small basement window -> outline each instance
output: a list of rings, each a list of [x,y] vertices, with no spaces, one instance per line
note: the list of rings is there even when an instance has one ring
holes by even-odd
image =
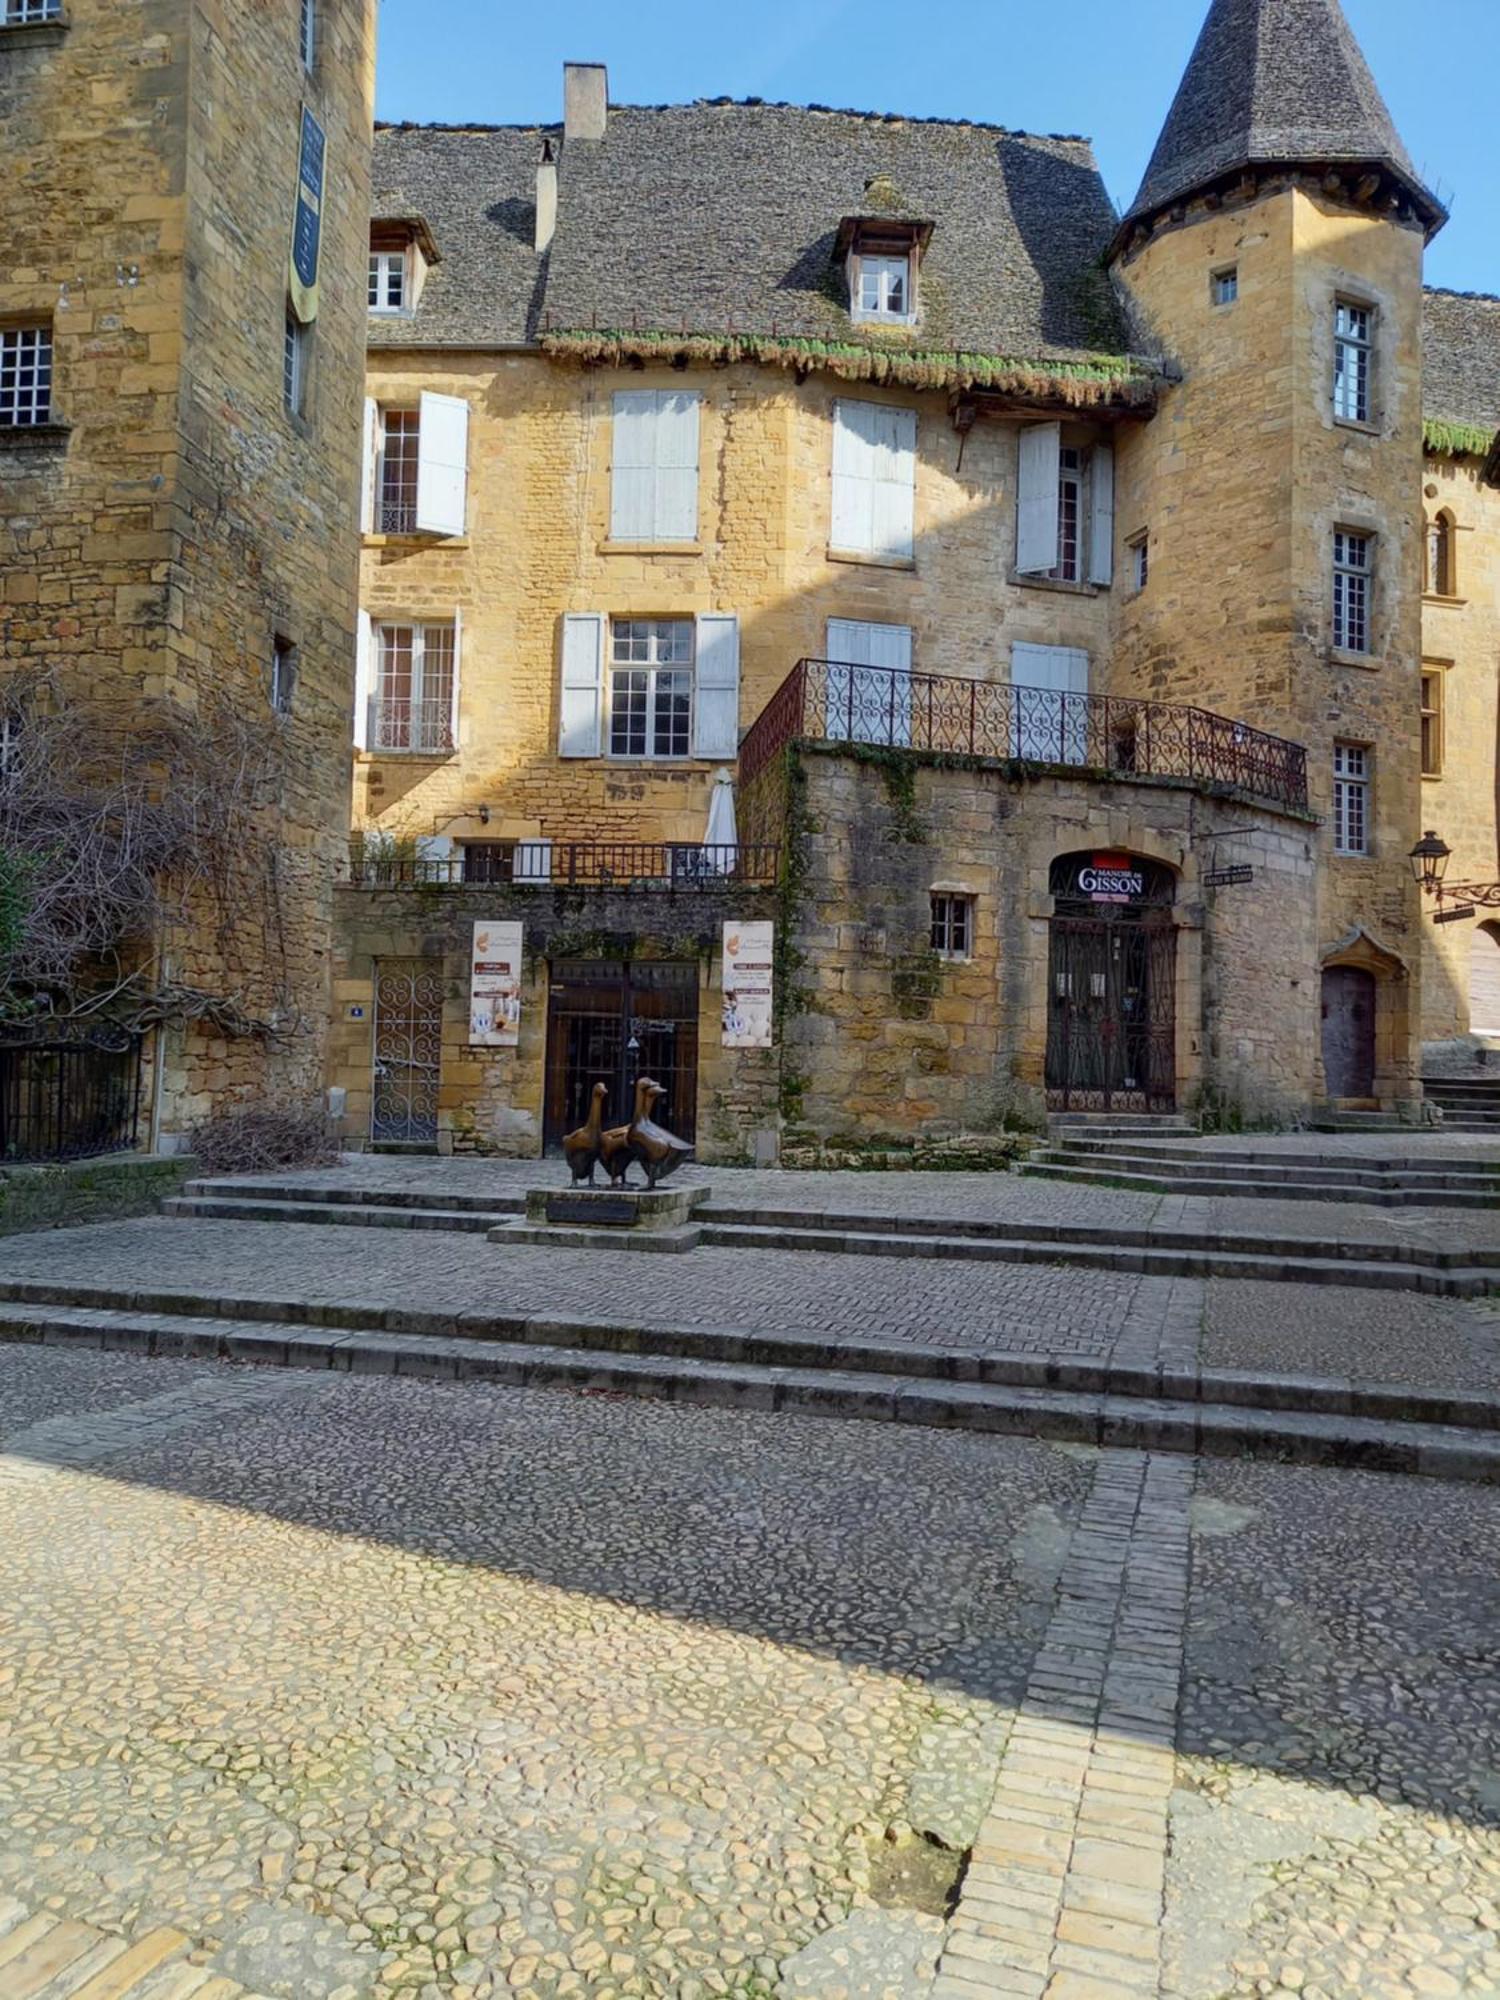
[[[931,895],[931,947],[940,957],[951,960],[967,960],[972,956],[974,899],[968,895],[936,892]]]
[[[462,881],[466,884],[508,884],[514,880],[515,862],[515,843],[511,841],[471,841],[462,844]]]

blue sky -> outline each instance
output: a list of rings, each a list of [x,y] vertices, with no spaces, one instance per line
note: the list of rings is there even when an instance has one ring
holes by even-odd
[[[497,0],[381,0],[379,116],[441,122],[533,123],[559,117],[563,59],[605,61],[616,102],[673,102],[714,95],[747,96],[921,115],[972,117],[1026,130],[1081,132],[1093,138],[1110,193],[1122,206],[1132,196],[1207,7],[1207,0],[1154,0],[1125,11],[1118,0],[1070,0],[1044,9],[1023,0],[952,0],[922,9],[905,0],[762,0],[754,7],[705,6],[702,0],[574,0],[566,9]],[[1454,216],[1427,253],[1429,283],[1500,292],[1500,151],[1494,146],[1494,105],[1500,95],[1500,0],[1344,0],[1344,6],[1414,160],[1450,202]]]

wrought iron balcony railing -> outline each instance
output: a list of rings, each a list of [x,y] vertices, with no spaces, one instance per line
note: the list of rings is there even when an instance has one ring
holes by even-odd
[[[349,881],[360,888],[455,887],[583,888],[675,891],[775,884],[780,850],[773,844],[735,844],[519,841],[474,843],[451,854],[436,855],[378,840],[360,840],[357,836],[350,842]]]
[[[745,782],[758,775],[787,743],[799,739],[932,751],[1081,769],[1109,776],[1164,776],[1232,787],[1290,809],[1308,810],[1305,747],[1197,707],[917,674],[822,659],[803,659],[777,690],[740,745],[740,774]]]

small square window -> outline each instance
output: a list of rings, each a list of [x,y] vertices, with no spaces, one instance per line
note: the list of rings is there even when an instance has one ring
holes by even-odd
[[[0,426],[17,428],[43,426],[51,421],[53,349],[51,328],[34,326],[0,330]]]
[[[291,714],[296,678],[297,650],[290,640],[277,635],[273,638],[270,674],[269,695],[270,707],[279,715]]]
[[[967,960],[972,956],[974,899],[966,895],[934,892],[931,897],[931,949],[941,957],[952,960]]]
[[[1230,266],[1211,273],[1211,301],[1216,308],[1234,304],[1238,297],[1238,272],[1236,266]]]

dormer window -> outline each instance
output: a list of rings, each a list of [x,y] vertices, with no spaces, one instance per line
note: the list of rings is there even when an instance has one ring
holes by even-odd
[[[835,257],[843,259],[847,276],[850,317],[857,324],[913,325],[917,318],[917,284],[920,259],[934,226],[929,222],[884,214],[843,217],[836,240]]]
[[[371,250],[369,261],[368,305],[371,312],[393,313],[404,310],[407,303],[407,253],[403,250]]]
[[[905,323],[911,319],[911,261],[909,256],[862,255],[856,258],[856,278],[854,316],[859,321],[894,321]]]

